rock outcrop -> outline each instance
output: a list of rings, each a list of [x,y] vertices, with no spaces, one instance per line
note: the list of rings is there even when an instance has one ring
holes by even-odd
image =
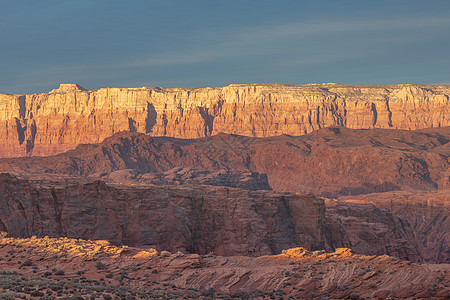
[[[57,180],[36,180],[32,182],[6,174],[0,174],[0,231],[6,231],[12,236],[20,237],[43,236],[95,239],[105,239],[117,244],[152,247],[157,249],[174,251],[181,250],[193,253],[204,254],[211,252],[224,256],[240,255],[255,256],[278,253],[287,248],[302,245],[309,249],[320,249],[324,247],[322,228],[324,217],[324,200],[311,196],[305,196],[289,193],[257,192],[221,187],[195,186],[169,186],[163,187],[127,185],[108,185],[101,181],[70,184],[63,179]]]
[[[289,247],[300,246],[310,249],[325,249],[329,251],[342,247],[350,247],[357,253],[369,255],[389,255],[415,262],[450,263],[450,250],[449,191],[401,191],[345,197],[335,200],[323,200],[312,196],[266,191],[251,192],[233,188],[191,185],[171,185],[160,187],[138,182],[111,184],[88,178],[49,176],[40,175],[27,180],[6,174],[0,174],[0,231],[5,231],[16,237],[43,236],[100,239],[105,239],[117,244],[152,247],[159,250],[182,251],[203,254],[211,252],[226,256],[239,255],[254,256],[278,253]]]
[[[426,191],[397,191],[356,196],[340,197],[338,201],[327,201],[327,239],[336,247],[343,247],[351,245],[354,250],[360,253],[373,254],[384,253],[406,259],[417,261],[450,263],[450,221],[448,217],[450,213],[450,190]]]
[[[183,138],[195,138],[213,135],[222,132],[257,137],[266,137],[284,134],[297,135],[306,134],[321,128],[336,125],[352,128],[373,128],[414,129],[450,126],[449,86],[406,85],[372,86],[350,86],[335,84],[312,84],[299,86],[278,84],[233,85],[214,88],[160,88],[152,87],[130,88],[104,88],[88,92],[76,84],[63,84],[60,88],[44,94],[12,95],[0,94],[0,157],[11,157],[55,154],[73,149],[80,143],[97,143],[119,131],[127,130],[157,136],[167,136]]]
[[[90,293],[92,298],[146,299],[287,299],[435,299],[442,300],[450,298],[450,265],[415,264],[385,255],[381,256],[364,256],[355,254],[349,249],[338,249],[330,254],[319,251],[311,252],[302,248],[288,249],[279,255],[255,257],[203,255],[178,253],[172,254],[166,251],[157,252],[153,249],[124,247],[115,247],[104,241],[89,241],[78,239],[32,238],[28,239],[0,238],[0,257],[8,258],[0,261],[0,290],[8,295],[8,299],[43,295],[61,298],[77,298]]]
[[[189,168],[177,167],[165,172],[141,173],[134,169],[127,169],[115,171],[109,174],[103,173],[99,174],[102,179],[111,183],[143,184],[166,185],[182,185],[186,184],[193,185],[202,185],[221,186],[245,189],[246,190],[271,190],[266,174],[260,174],[256,172],[244,172],[223,170],[214,172]],[[97,174],[93,174],[92,178]]]
[[[172,250],[180,249],[203,253],[210,251],[250,255],[281,249],[277,245],[313,247],[330,250],[341,247],[351,248],[358,253],[379,255],[387,254],[417,262],[449,262],[449,200],[448,180],[450,149],[450,127],[413,131],[380,129],[358,130],[331,126],[303,136],[283,136],[260,138],[223,134],[204,138],[188,140],[126,132],[118,133],[99,144],[80,144],[76,149],[55,156],[0,159],[0,170],[16,173],[29,180],[4,180],[4,186],[0,186],[0,215],[4,228],[20,237],[35,233],[62,236],[109,239],[114,242],[135,245],[147,244]],[[330,200],[315,209],[326,212],[322,220],[312,219],[307,227],[294,223],[311,213],[308,207],[299,207],[297,212],[286,198],[303,196],[283,196],[280,192],[312,193],[317,196],[338,197],[338,201]],[[253,190],[272,188],[276,192],[266,191],[251,192],[221,187],[190,186],[185,184],[223,185]],[[195,228],[193,219],[204,225]],[[62,219],[69,225],[59,225]]]
[[[36,173],[51,173],[71,175],[82,175],[109,174],[117,170],[134,169],[142,173],[164,173],[176,168],[184,168],[206,170],[210,172],[234,172],[267,174],[270,187],[277,191],[312,193],[318,196],[331,197],[406,189],[435,190],[440,186],[443,188],[448,180],[450,149],[450,127],[440,128],[423,132],[419,131],[390,130],[384,129],[357,130],[340,127],[330,127],[302,136],[281,136],[266,138],[259,138],[222,134],[210,137],[190,140],[161,137],[153,137],[138,133],[123,132],[106,139],[101,144],[81,145],[74,150],[55,156],[22,158],[0,159],[0,170],[25,174]]]

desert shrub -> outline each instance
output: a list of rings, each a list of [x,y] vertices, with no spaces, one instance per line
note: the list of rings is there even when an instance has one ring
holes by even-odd
[[[40,291],[35,291],[31,292],[30,296],[35,297],[43,297],[44,295],[44,293]]]
[[[4,231],[0,231],[0,239],[6,238],[8,235],[8,233]]]
[[[4,292],[0,291],[0,299],[10,300],[19,299],[20,299],[20,295],[15,293],[9,292]]]
[[[215,290],[214,288],[210,288],[206,290],[201,293],[202,296],[207,297],[211,297],[215,294]]]
[[[63,286],[64,289],[73,289],[73,286],[69,283],[65,283]]]
[[[316,298],[317,296],[317,294],[316,293],[311,291],[311,292],[308,293],[309,296],[313,298]]]
[[[162,252],[161,250],[160,257],[168,257],[172,254],[168,251],[163,250]]]
[[[32,266],[33,265],[32,261],[28,259],[29,260],[26,260],[23,264],[23,266]]]
[[[104,264],[101,262],[97,262],[96,264],[96,268],[100,270],[102,270],[106,268],[105,264]]]

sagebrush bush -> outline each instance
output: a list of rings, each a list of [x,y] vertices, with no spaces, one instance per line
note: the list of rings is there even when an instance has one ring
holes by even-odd
[[[162,252],[161,250],[160,257],[168,257],[172,254],[168,251],[163,250]]]

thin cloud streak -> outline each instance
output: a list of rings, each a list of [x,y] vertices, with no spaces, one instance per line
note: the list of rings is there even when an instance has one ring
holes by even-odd
[[[169,53],[163,55],[146,58],[126,63],[127,67],[147,67],[198,63],[209,62],[216,60],[257,54],[262,55],[272,54],[281,52],[275,45],[283,40],[296,40],[309,38],[317,36],[324,36],[338,34],[353,34],[357,33],[389,30],[391,32],[407,30],[409,32],[419,29],[429,29],[435,27],[450,26],[450,16],[443,17],[424,18],[412,20],[408,19],[386,20],[348,21],[347,22],[337,21],[325,23],[298,23],[286,24],[264,28],[252,27],[232,32],[217,34],[210,38],[208,46],[204,48],[195,48]],[[398,38],[397,42],[403,42],[414,41],[418,37],[403,37]],[[392,38],[388,38],[392,42],[396,42]],[[268,43],[273,47],[267,47]]]
[[[80,62],[73,61],[55,66],[47,66],[43,68],[30,70],[25,74],[21,74],[21,82],[27,81],[27,87],[49,86],[51,82],[55,82],[72,80],[80,82],[77,78],[81,78],[85,82],[98,80],[109,82],[115,79],[126,69],[133,72],[141,72],[153,68],[160,70],[165,67],[173,68],[190,65],[208,63],[220,64],[227,60],[236,60],[242,58],[262,56],[266,63],[275,68],[287,70],[298,67],[306,67],[311,69],[328,64],[369,58],[378,56],[382,54],[387,57],[392,46],[425,41],[437,37],[430,33],[450,27],[450,17],[441,16],[410,19],[405,18],[393,20],[361,20],[301,22],[261,27],[249,27],[238,30],[216,32],[200,32],[192,36],[191,43],[185,44],[177,50],[163,54],[156,53],[150,57],[144,57],[140,59],[121,58],[122,60],[96,62],[87,64]],[[151,80],[158,76],[152,73],[144,78]],[[165,79],[157,84],[171,84],[171,80]],[[14,90],[19,87],[9,85],[8,90]],[[47,82],[39,82],[45,78]],[[119,77],[121,83],[125,80]],[[230,82],[228,78],[223,82]],[[178,81],[174,80],[173,86]],[[187,80],[182,80],[186,85]]]
[[[298,59],[292,59],[294,60],[287,59],[279,62],[277,65],[282,67],[291,66],[304,66],[314,64],[321,64],[351,60],[356,59],[360,59],[368,57],[370,55],[359,53],[360,54],[348,53],[334,53],[330,55],[318,55],[310,56]]]
[[[352,21],[350,22],[337,21],[326,23],[317,22],[305,23],[294,23],[265,28],[249,28],[240,34],[241,39],[255,40],[260,39],[260,40],[269,39],[273,40],[278,38],[295,37],[302,37],[323,34],[330,34],[340,32],[358,32],[365,31],[388,30],[397,30],[436,27],[441,27],[446,25],[450,25],[450,16],[444,16],[440,17],[430,17],[419,19],[414,19],[412,22],[411,19],[383,20]]]

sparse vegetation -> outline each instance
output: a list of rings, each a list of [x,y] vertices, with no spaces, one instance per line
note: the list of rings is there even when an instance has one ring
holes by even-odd
[[[164,257],[162,258],[167,257],[168,257],[172,254],[168,251],[164,251],[166,250],[162,251],[161,250],[160,257]]]
[[[348,256],[341,257],[339,253],[312,252],[299,248],[286,251],[275,274],[278,289],[271,291],[240,291],[227,295],[219,293],[213,288],[199,289],[191,287],[184,287],[172,281],[187,275],[184,271],[192,272],[191,265],[200,268],[215,262],[224,263],[223,258],[205,254],[203,258],[177,253],[173,256],[167,251],[158,252],[150,250],[138,250],[112,246],[108,244],[81,240],[39,238],[29,239],[18,239],[4,238],[1,243],[0,251],[12,260],[9,264],[17,269],[13,272],[0,272],[0,281],[1,299],[17,299],[17,297],[55,298],[88,299],[129,299],[140,298],[191,299],[195,298],[224,299],[236,298],[247,299],[292,299],[292,293],[306,299],[318,298],[331,299],[335,296],[353,292],[354,286],[361,286],[368,290],[376,291],[381,285],[379,274],[388,274],[388,272],[381,273],[373,261],[367,260],[362,256],[352,257],[350,261]],[[318,292],[302,285],[305,283],[324,280],[332,269],[341,267],[349,268],[351,261],[356,265],[350,267],[357,275],[338,286],[328,290]],[[436,293],[448,286],[448,280],[442,271],[429,278],[435,278],[435,282],[430,281],[428,285],[429,293]],[[175,261],[185,268],[174,271],[167,267]],[[78,265],[66,265],[74,260],[82,263],[82,269],[77,269]],[[120,259],[120,266],[110,263],[115,257]],[[371,272],[369,281],[362,276]],[[388,257],[385,261],[390,265],[390,261]],[[33,270],[35,275],[29,276]],[[208,275],[214,277],[215,272]],[[136,290],[136,286],[144,286]],[[401,264],[402,268],[409,265]],[[164,259],[170,255],[171,259]]]

